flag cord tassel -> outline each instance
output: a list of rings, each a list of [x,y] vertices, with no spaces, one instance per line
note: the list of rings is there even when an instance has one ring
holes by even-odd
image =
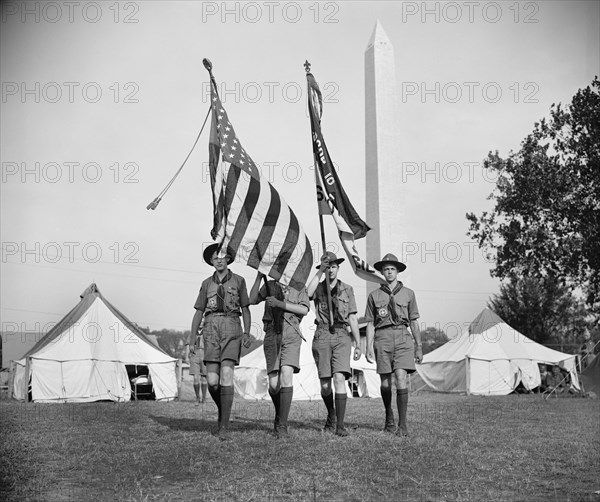
[[[211,107],[210,104],[207,113],[202,126],[194,143],[191,149],[180,167],[165,187],[153,201],[147,206],[146,210],[155,210],[162,198],[166,193],[174,182],[178,175],[179,175],[190,156],[197,144],[203,131],[211,111]]]

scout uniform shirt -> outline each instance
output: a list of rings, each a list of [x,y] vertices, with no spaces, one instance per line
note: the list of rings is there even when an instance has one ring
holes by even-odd
[[[332,294],[332,304],[334,315],[334,325],[348,325],[348,319],[349,315],[357,313],[357,310],[353,288],[338,279],[335,287],[331,290]],[[329,315],[326,286],[326,282],[324,281],[318,284],[314,294],[314,301],[316,309],[316,321],[319,326],[322,324],[329,325]]]
[[[406,287],[399,281],[400,290],[394,295],[395,310],[397,314],[397,319],[395,322],[391,310],[390,295],[380,288],[371,292],[368,298],[365,315],[366,322],[373,322],[376,329],[398,326],[409,326],[410,322],[419,318],[419,312],[414,291]]]
[[[202,282],[199,294],[194,307],[195,309],[204,311],[206,316],[213,314],[241,315],[241,308],[249,306],[249,301],[244,278],[228,270],[227,276],[220,283],[216,272],[210,277]]]

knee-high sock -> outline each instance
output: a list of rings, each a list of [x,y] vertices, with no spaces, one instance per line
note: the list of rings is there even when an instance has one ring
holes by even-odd
[[[221,387],[220,385],[210,386],[209,384],[208,389],[210,394],[213,400],[217,406],[218,412],[218,420],[220,423],[221,419],[221,399],[220,397]]]
[[[324,402],[326,406],[328,414],[328,419],[332,422],[335,417],[335,413],[334,400],[333,391],[326,395],[321,390],[321,395]]]
[[[231,411],[234,395],[234,386],[221,386],[220,394],[221,408],[221,414],[220,427],[227,427],[229,423]]]
[[[204,402],[206,398],[207,387],[208,387],[206,383],[202,383],[201,385],[201,389],[202,399]]]
[[[193,384],[193,385],[196,398],[199,398],[200,396],[200,384],[196,383]]]
[[[394,415],[392,405],[392,392],[391,387],[385,387],[381,386],[380,389],[381,395],[385,409],[386,417],[386,424],[393,423],[394,419]]]
[[[289,413],[292,401],[293,393],[293,387],[282,387],[280,390],[280,422],[281,426],[286,427],[287,425]]]
[[[404,388],[405,389],[398,389],[396,397],[397,402],[397,406],[399,417],[399,426],[404,429],[406,429],[407,423],[406,417],[407,415],[408,400],[409,396],[408,389]]]
[[[280,399],[281,401],[280,395],[280,391],[274,392],[269,386],[269,391],[268,391],[273,403],[275,410],[275,423],[279,424],[280,422],[280,406],[281,408]]]
[[[335,396],[335,406],[337,422],[337,429],[344,428],[344,420],[346,408],[347,400],[347,394],[343,393],[342,394],[336,393]]]

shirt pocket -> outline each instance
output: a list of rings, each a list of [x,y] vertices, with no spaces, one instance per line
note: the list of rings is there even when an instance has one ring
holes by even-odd
[[[216,291],[207,295],[207,302],[206,307],[207,309],[212,311],[216,311],[218,306],[217,294]]]
[[[383,299],[374,301],[375,309],[375,319],[376,323],[388,320],[390,315],[389,310],[389,302]]]
[[[396,309],[400,319],[405,319],[403,320],[409,321],[408,308],[408,304],[404,302],[400,302],[396,301]]]
[[[239,308],[239,293],[236,287],[228,286],[226,294],[226,301],[228,309],[235,310]]]
[[[348,316],[349,310],[349,300],[346,294],[341,294],[338,298],[338,305],[339,315],[342,320],[346,321]]]

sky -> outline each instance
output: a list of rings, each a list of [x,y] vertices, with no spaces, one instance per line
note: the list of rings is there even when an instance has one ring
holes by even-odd
[[[600,10],[598,1],[416,2],[196,2],[190,1],[84,2],[27,2],[3,2],[0,40],[2,87],[0,148],[2,166],[1,207],[0,319],[3,331],[45,332],[78,303],[80,293],[94,281],[104,296],[133,321],[151,329],[189,329],[200,282],[213,271],[202,259],[202,249],[211,241],[212,203],[208,170],[208,126],[169,192],[154,212],[146,209],[183,163],[197,137],[209,105],[208,74],[201,59],[210,58],[224,106],[244,148],[298,216],[317,254],[320,244],[304,66],[306,59],[324,94],[323,133],[345,189],[360,215],[365,215],[365,147],[364,52],[378,19],[395,49],[399,156],[397,182],[406,185],[406,224],[402,249],[390,250],[409,266],[402,278],[416,293],[423,326],[437,327],[452,336],[466,327],[498,290],[499,281],[489,275],[493,264],[467,235],[466,213],[490,210],[495,179],[481,167],[488,152],[498,150],[502,157],[517,149],[536,121],[548,115],[552,103],[567,103],[600,72]],[[367,286],[342,265],[340,278],[354,287],[359,313],[364,314]],[[231,269],[245,277],[250,289],[256,271],[236,263]],[[325,222],[327,243],[336,246],[337,236],[332,221]],[[253,308],[253,335],[260,337],[261,308]]]

